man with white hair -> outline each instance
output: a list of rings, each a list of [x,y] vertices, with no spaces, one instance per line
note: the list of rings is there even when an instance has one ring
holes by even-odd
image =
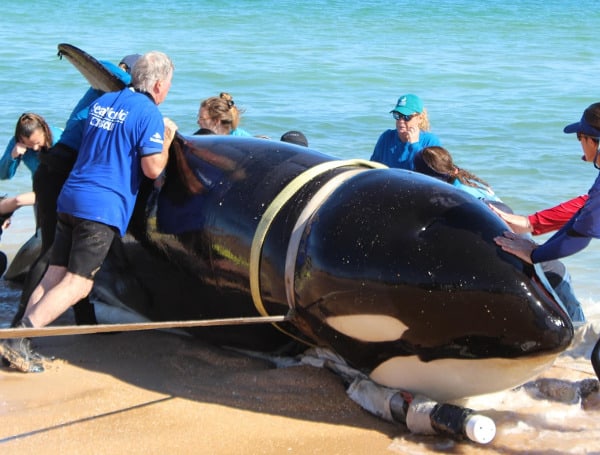
[[[95,275],[104,261],[115,235],[124,235],[132,214],[140,184],[143,176],[154,179],[160,175],[167,164],[169,148],[178,127],[170,120],[163,117],[157,106],[164,101],[170,89],[174,67],[168,56],[153,50],[139,58],[132,70],[132,87],[102,95],[90,107],[82,143],[73,168],[58,197],[58,220],[55,238],[50,254],[50,264],[41,282],[32,293],[23,317],[16,327],[45,327],[91,292]],[[42,358],[32,351],[28,338],[15,338],[0,343],[0,354],[15,368],[24,372],[39,372],[44,370]]]

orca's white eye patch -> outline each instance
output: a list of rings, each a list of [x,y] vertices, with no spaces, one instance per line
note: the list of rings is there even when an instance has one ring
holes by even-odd
[[[408,327],[396,318],[388,315],[364,314],[355,314],[353,315],[333,316],[327,317],[325,322],[331,327],[337,331],[349,337],[366,342],[381,342],[394,341],[400,339]]]

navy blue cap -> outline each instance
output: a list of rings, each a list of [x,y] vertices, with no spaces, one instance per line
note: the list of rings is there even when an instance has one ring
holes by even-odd
[[[600,129],[597,128],[591,125],[587,119],[588,115],[593,116],[592,112],[588,112],[589,108],[584,111],[584,112],[579,122],[573,123],[566,126],[563,131],[568,134],[571,133],[581,133],[588,136],[595,137],[600,137]]]

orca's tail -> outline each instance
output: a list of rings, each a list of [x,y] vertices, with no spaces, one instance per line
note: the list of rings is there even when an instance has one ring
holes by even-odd
[[[594,347],[591,354],[591,362],[594,370],[599,380],[600,380],[600,338],[599,338]]]

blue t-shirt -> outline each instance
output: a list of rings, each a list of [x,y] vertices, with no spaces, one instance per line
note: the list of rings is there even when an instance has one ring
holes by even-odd
[[[582,208],[558,231],[547,241],[532,252],[531,258],[534,263],[557,259],[571,255],[585,248],[590,242],[592,238],[600,238],[600,173],[594,183],[588,192],[589,197]]]
[[[104,94],[91,105],[81,146],[74,167],[63,187],[58,200],[58,212],[66,213],[71,215],[116,227],[124,235],[132,213],[143,174],[140,161],[141,157],[163,152],[164,118],[150,96],[127,89]]]
[[[382,133],[377,142],[370,160],[382,163],[392,168],[398,168],[410,170],[414,170],[413,160],[416,153],[426,147],[433,146],[441,146],[441,142],[433,133],[421,131],[419,135],[419,141],[415,143],[405,143],[400,140],[396,129],[389,129]]]
[[[86,123],[88,113],[88,109],[91,103],[101,96],[104,92],[90,87],[72,111],[66,123],[60,142],[77,151],[81,145],[81,141]],[[126,72],[113,63],[106,61],[99,62],[114,75],[120,79],[126,85],[131,84],[131,76]]]
[[[457,177],[452,184],[453,186],[466,192],[474,196],[479,199],[483,199],[491,201],[502,202],[500,198],[494,193],[492,189],[477,182],[473,182],[478,186],[474,186],[463,184]]]
[[[248,132],[245,130],[241,128],[236,128],[236,129],[231,131],[230,134],[230,135],[234,136],[245,137],[252,137],[252,135]]]
[[[39,164],[39,159],[38,152],[28,148],[24,154],[16,159],[12,158],[11,153],[16,143],[16,138],[13,136],[10,140],[2,158],[0,158],[0,179],[4,180],[13,178],[20,163],[23,162],[30,171],[33,178],[33,176]],[[53,138],[52,145],[56,144],[60,140],[63,130],[59,128],[50,126],[50,128]]]

